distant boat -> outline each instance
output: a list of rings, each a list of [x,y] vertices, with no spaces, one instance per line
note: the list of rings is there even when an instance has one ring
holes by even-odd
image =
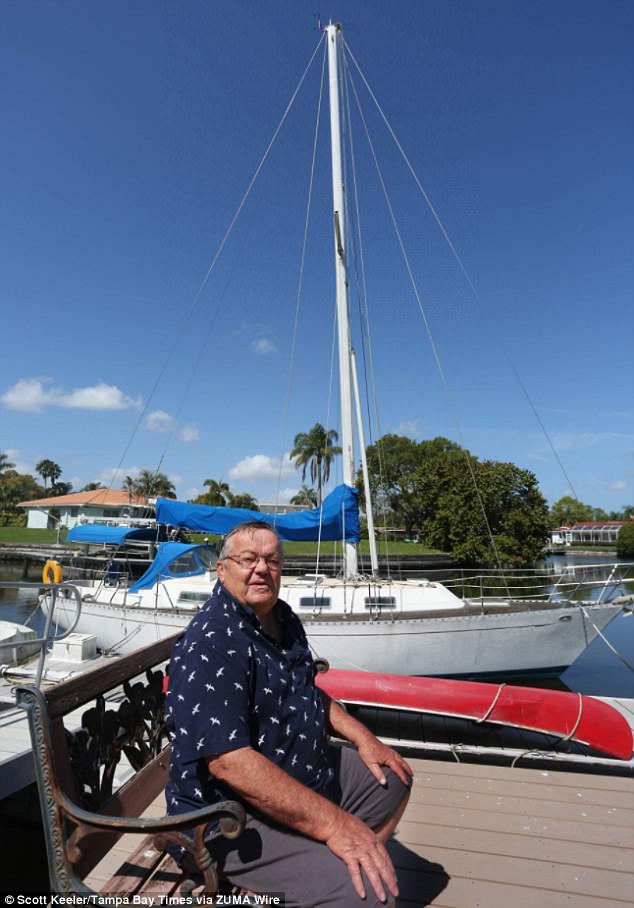
[[[342,427],[343,483],[316,509],[303,513],[268,516],[239,509],[205,507],[158,499],[156,509],[157,523],[210,533],[223,533],[246,519],[270,519],[284,539],[341,540],[344,546],[344,577],[331,578],[318,574],[283,577],[281,595],[302,617],[313,651],[338,668],[416,675],[472,676],[495,673],[562,672],[585,650],[600,631],[622,610],[622,603],[591,600],[582,603],[563,599],[461,598],[441,583],[429,580],[398,580],[380,577],[366,468],[366,518],[368,523],[372,567],[371,576],[359,575],[356,546],[360,536],[355,482],[354,417],[356,412],[362,461],[365,469],[365,450],[348,311],[348,243],[340,119],[340,71],[343,43],[340,26],[329,24],[325,30],[328,53],[334,240]],[[141,579],[123,587],[113,572],[101,582],[79,583],[83,600],[77,630],[96,633],[100,647],[124,653],[183,628],[210,593],[215,577],[210,548],[167,542],[159,548],[156,560]],[[56,616],[62,626],[73,617],[74,610],[70,604]],[[73,530],[67,538],[81,541]]]

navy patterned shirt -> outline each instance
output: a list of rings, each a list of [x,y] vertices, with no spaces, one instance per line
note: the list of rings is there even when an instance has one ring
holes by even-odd
[[[279,600],[275,606],[280,636],[279,644],[265,632],[252,610],[235,600],[218,581],[211,596],[175,645],[170,659],[169,688],[166,700],[166,722],[172,743],[169,783],[165,786],[168,814],[184,813],[237,795],[209,772],[207,761],[210,756],[249,746],[262,754],[306,786],[319,792],[335,778],[327,740],[327,723],[322,698],[314,683],[315,669],[301,622],[286,603]]]

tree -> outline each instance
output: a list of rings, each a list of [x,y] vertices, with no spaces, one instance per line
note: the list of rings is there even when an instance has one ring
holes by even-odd
[[[72,484],[69,482],[54,482],[51,486],[49,491],[51,497],[57,497],[69,494],[72,490]]]
[[[575,523],[589,521],[594,519],[592,506],[583,503],[570,495],[566,495],[555,502],[550,511],[550,516],[551,528],[563,526],[570,526]]]
[[[17,506],[19,502],[36,499],[42,497],[43,489],[30,474],[20,474],[14,470],[7,470],[0,477],[0,525],[22,526],[26,525],[26,513]]]
[[[35,469],[38,475],[40,475],[44,481],[44,488],[47,489],[47,480],[50,480],[52,485],[58,480],[62,473],[62,468],[56,463],[49,459],[41,459],[36,465]]]
[[[83,487],[80,491],[84,492],[93,491],[99,490],[104,488],[101,482],[90,482],[83,486]]]
[[[622,525],[619,531],[617,538],[616,551],[618,557],[630,558],[634,558],[634,520],[630,520]]]
[[[4,473],[9,470],[13,470],[15,468],[15,464],[9,461],[8,455],[0,451],[0,475]]]
[[[211,506],[227,506],[231,496],[231,491],[229,486],[226,482],[207,479],[202,484],[207,487],[207,491],[195,499],[195,503],[205,504]]]
[[[248,493],[230,493],[229,500],[229,506],[233,508],[241,508],[255,511],[259,511],[259,506],[255,498]]]
[[[299,505],[308,508],[313,508],[318,506],[317,492],[313,489],[303,484],[300,489],[290,500],[290,504]]]
[[[127,492],[130,503],[135,496],[136,498],[136,481],[131,475],[126,475],[126,476],[122,484],[123,491]]]
[[[480,461],[466,450],[442,437],[418,443],[402,436],[387,435],[367,450],[371,489],[377,493],[393,526],[401,527],[410,535],[416,534],[428,545],[450,553],[455,560],[465,564],[533,563],[543,550],[548,530],[548,510],[534,475],[510,463]]]
[[[338,434],[334,429],[326,430],[320,423],[316,423],[307,433],[298,433],[294,439],[294,445],[289,457],[294,460],[296,469],[302,468],[302,482],[306,477],[306,473],[309,469],[313,486],[317,485],[317,503],[320,507],[323,497],[323,487],[329,480],[331,464],[336,455],[340,454],[342,449],[334,444],[338,439]]]
[[[146,498],[155,497],[176,498],[174,485],[165,474],[147,469],[142,469],[137,477],[132,483],[132,487],[136,496]],[[130,493],[130,487],[125,485],[130,477],[126,477],[126,482],[123,487]]]

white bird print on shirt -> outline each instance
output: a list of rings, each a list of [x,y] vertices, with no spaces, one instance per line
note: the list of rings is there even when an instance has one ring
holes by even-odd
[[[265,687],[263,690],[264,694],[272,694],[272,689]]]
[[[270,716],[270,721],[274,724],[278,725],[280,724],[280,720],[273,716],[271,718]]]
[[[205,687],[207,691],[214,691],[215,693],[215,688],[212,684],[208,683],[206,683]]]
[[[228,737],[229,742],[230,741],[234,740],[237,736],[237,729],[233,729]]]
[[[242,685],[238,682],[234,682],[234,688],[237,690],[244,690],[243,685]]]
[[[210,719],[211,724],[214,725],[221,725],[221,723],[219,719],[217,717],[211,716]]]
[[[177,697],[178,700],[182,702],[186,699],[184,697],[182,694],[178,694]]]
[[[208,657],[203,653],[200,657],[202,661],[207,662],[209,661]]]
[[[187,679],[188,683],[192,683],[191,682],[195,677],[196,671],[195,673],[195,670],[191,672]]]
[[[258,739],[258,746],[262,746],[262,745],[264,742],[265,738],[265,734],[263,733]]]
[[[204,738],[200,738],[196,745],[196,749],[199,750],[204,746]]]
[[[285,751],[284,750],[280,748],[276,748],[275,751],[276,754],[281,755],[285,755]]]
[[[200,710],[200,703],[197,703],[192,709],[192,715],[197,715]]]
[[[216,673],[216,677],[221,677],[224,673],[224,667],[220,667],[217,671]]]

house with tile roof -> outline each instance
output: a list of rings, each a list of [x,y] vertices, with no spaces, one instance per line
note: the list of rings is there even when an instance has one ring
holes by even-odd
[[[48,497],[20,502],[18,506],[27,512],[27,528],[50,528],[57,529],[61,527],[71,528],[80,523],[92,522],[107,523],[117,523],[128,522],[132,525],[148,525],[154,521],[154,509],[145,498],[129,495],[125,490],[104,488],[89,491],[77,492],[54,497]]]

